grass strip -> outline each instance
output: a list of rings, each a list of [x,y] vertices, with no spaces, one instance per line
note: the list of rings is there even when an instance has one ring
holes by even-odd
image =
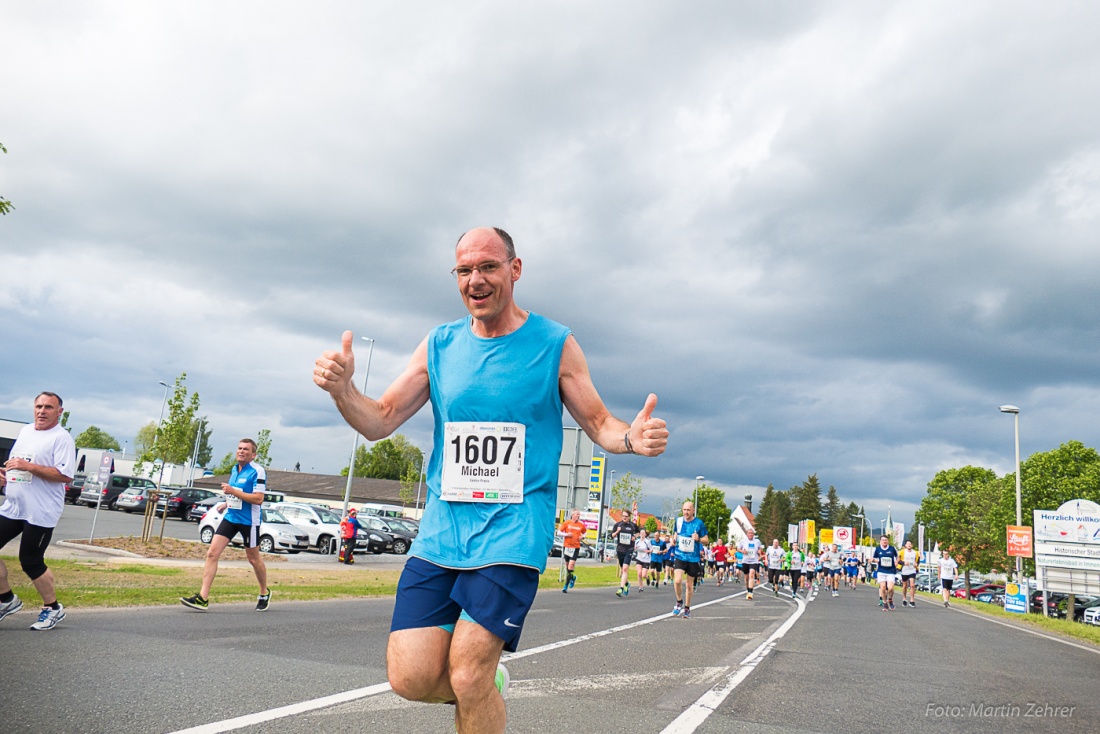
[[[1007,612],[1000,605],[958,598],[950,598],[951,607],[957,607],[1007,621],[1014,622],[1055,634],[1091,643],[1100,646],[1100,627],[1062,619],[1049,618],[1039,614],[1030,613],[1026,614]],[[934,603],[942,605],[942,595],[923,592],[918,592],[921,596]]]
[[[195,593],[201,587],[202,565],[174,566],[154,565],[122,559],[87,561],[48,559],[48,564],[54,575],[59,599],[69,608],[145,606],[177,604],[179,598]],[[268,584],[280,600],[310,601],[348,598],[394,596],[401,570],[388,570],[331,568],[319,563],[315,568],[286,568],[268,563]],[[219,603],[254,601],[259,591],[252,569],[221,565],[210,596]],[[576,588],[616,587],[619,583],[615,564],[599,566],[578,566]],[[31,582],[21,570],[16,557],[0,556],[7,566],[13,590],[30,606],[38,605],[40,599]],[[552,558],[546,571],[540,578],[539,589],[560,589],[559,567]]]

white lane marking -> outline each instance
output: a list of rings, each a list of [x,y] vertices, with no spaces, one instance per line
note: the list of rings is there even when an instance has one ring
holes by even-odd
[[[324,697],[234,718],[177,731],[173,734],[218,734],[270,721],[375,695],[389,691],[390,687],[388,683],[384,683],[339,693]]]
[[[172,734],[220,734],[253,725],[388,692],[392,689],[388,683],[382,683],[295,704],[177,731]],[[636,622],[522,651],[503,655],[502,661],[520,658],[561,648],[614,633],[623,631],[672,617],[670,612]],[[746,592],[742,591],[737,593],[699,604],[692,608],[701,608],[732,599]]]
[[[500,660],[504,662],[558,649],[619,632],[624,631],[665,619],[675,616],[671,611],[657,616],[576,637],[513,653],[505,653]],[[732,599],[746,592],[743,591],[693,606],[692,609],[698,609]]]
[[[664,729],[660,734],[692,734],[755,668],[767,655],[781,638],[789,631],[807,608],[806,602],[796,598],[798,605],[797,611],[763,643],[745,658],[724,681],[709,690]]]
[[[1063,639],[1021,626],[998,620],[988,616],[978,613],[966,611],[957,607],[951,607],[950,610],[960,613],[985,621],[1044,638],[1053,641],[1080,649],[1091,653],[1100,655],[1100,649],[1084,645]],[[921,600],[934,605],[938,606],[937,603],[922,598]]]

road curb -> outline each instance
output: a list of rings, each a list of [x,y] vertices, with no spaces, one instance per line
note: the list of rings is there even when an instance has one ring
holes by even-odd
[[[57,541],[54,545],[72,550],[111,556],[144,559],[145,557],[131,552],[118,549],[102,547],[62,540],[63,541]]]

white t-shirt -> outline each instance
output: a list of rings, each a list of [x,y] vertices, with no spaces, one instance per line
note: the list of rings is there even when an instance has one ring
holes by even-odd
[[[651,563],[651,552],[652,548],[649,539],[638,538],[635,542],[634,549],[634,560],[640,563]]]
[[[746,539],[741,540],[738,547],[743,552],[743,563],[750,564],[759,564],[759,551],[761,547],[760,539],[754,538],[750,540]]]
[[[769,546],[766,552],[767,565],[769,569],[777,569],[781,568],[785,553],[781,547]]]
[[[957,564],[953,558],[941,558],[939,562],[939,571],[941,580],[954,580],[956,576]]]
[[[61,516],[64,505],[64,483],[48,481],[25,471],[7,470],[6,500],[0,509],[0,515],[15,520],[21,520],[38,527],[55,528]],[[76,461],[74,441],[69,433],[59,424],[45,431],[37,431],[32,423],[21,428],[18,438],[10,452],[10,458],[22,458],[39,465],[55,468],[67,477],[72,478],[75,473]]]

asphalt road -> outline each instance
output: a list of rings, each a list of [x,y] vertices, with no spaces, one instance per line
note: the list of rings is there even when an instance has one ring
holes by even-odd
[[[1100,671],[1100,648],[1065,644],[931,603],[883,614],[869,587],[801,604],[757,591],[755,602],[745,600],[742,586],[717,588],[710,582],[699,591],[690,621],[671,617],[672,588],[651,589],[620,599],[609,589],[540,592],[527,623],[519,652],[507,663],[514,681],[508,697],[509,731],[675,732],[1026,731],[1094,732],[1100,721],[1095,682]],[[383,731],[409,733],[453,731],[451,707],[407,703],[385,690],[384,650],[392,599],[281,603],[276,595],[269,612],[257,615],[250,605],[214,605],[207,614],[173,607],[71,612],[59,628],[44,634],[28,630],[33,614],[24,612],[0,622],[0,718],[5,732],[174,732],[183,730],[297,733]],[[219,722],[347,692],[347,701],[237,728]]]

